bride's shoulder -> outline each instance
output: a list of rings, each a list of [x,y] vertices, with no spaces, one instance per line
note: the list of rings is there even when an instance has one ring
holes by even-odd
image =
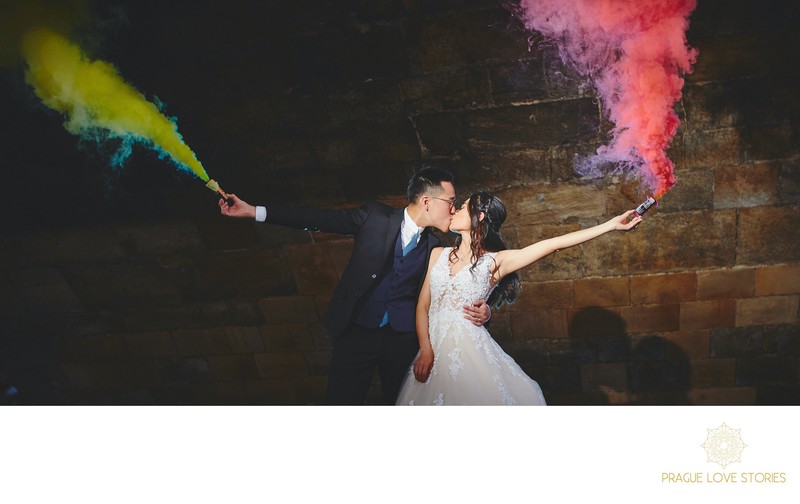
[[[434,260],[440,256],[443,252],[450,249],[452,247],[441,246],[437,246],[432,249],[430,259]]]

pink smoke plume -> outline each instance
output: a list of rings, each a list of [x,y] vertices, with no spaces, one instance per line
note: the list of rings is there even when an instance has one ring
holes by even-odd
[[[605,112],[614,123],[609,144],[598,149],[596,155],[576,161],[576,171],[582,175],[595,177],[610,163],[619,168],[637,168],[644,184],[659,197],[675,184],[674,166],[666,152],[681,123],[673,107],[681,97],[684,82],[682,75],[690,73],[697,56],[697,50],[687,46],[685,33],[689,24],[688,18],[696,6],[695,0],[520,0],[520,15],[526,27],[542,34],[545,40],[555,42],[562,59],[593,83]]]

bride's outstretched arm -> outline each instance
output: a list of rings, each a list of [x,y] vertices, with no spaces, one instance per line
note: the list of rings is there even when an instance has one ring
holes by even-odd
[[[428,270],[420,292],[416,308],[416,330],[419,342],[420,352],[413,364],[412,368],[417,381],[424,382],[428,380],[434,361],[434,355],[429,334],[429,318],[428,313],[430,306],[431,299],[430,286],[430,272],[437,259],[442,252],[442,248],[437,248],[432,251],[428,266]]]
[[[641,222],[642,218],[636,213],[632,219],[628,220],[635,210],[629,210],[599,225],[573,232],[560,236],[540,241],[521,249],[511,250],[505,250],[498,252],[495,258],[498,264],[498,268],[495,274],[498,279],[529,265],[550,254],[559,250],[575,246],[600,236],[608,232],[616,230],[630,230]]]

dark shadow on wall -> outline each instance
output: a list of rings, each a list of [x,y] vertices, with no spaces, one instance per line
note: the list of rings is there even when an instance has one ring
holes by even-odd
[[[626,333],[625,322],[615,313],[599,307],[588,307],[577,312],[572,318],[569,325],[570,347],[559,354],[554,366],[549,369],[543,386],[551,404],[690,404],[687,395],[691,379],[691,367],[687,356],[678,346],[662,337],[654,335],[632,337]]]

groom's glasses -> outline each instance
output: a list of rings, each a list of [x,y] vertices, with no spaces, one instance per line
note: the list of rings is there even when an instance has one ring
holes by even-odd
[[[435,197],[430,197],[433,199],[441,200],[449,204],[450,209],[457,208],[460,206],[457,198],[447,199]]]

